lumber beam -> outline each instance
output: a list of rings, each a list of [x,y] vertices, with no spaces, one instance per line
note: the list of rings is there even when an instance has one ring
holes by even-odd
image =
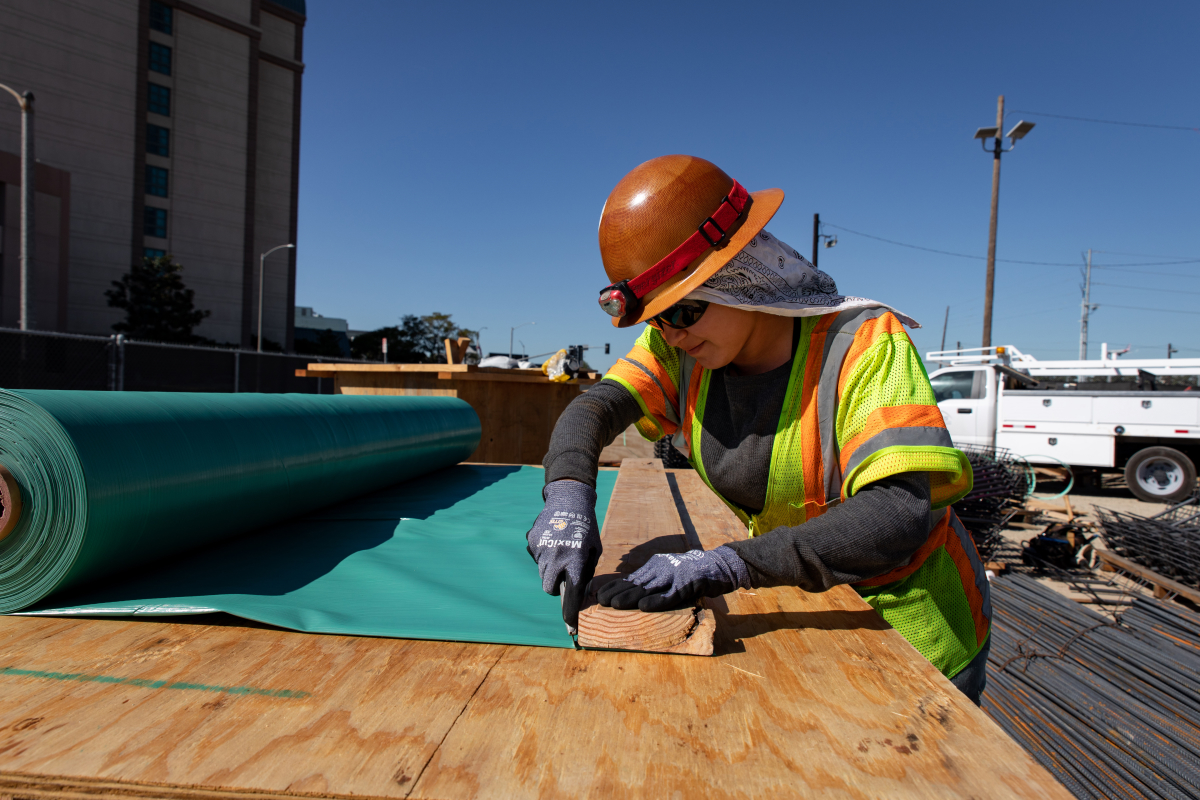
[[[622,464],[606,515],[601,537],[604,548],[588,598],[580,614],[578,640],[580,647],[592,649],[615,649],[711,656],[716,625],[712,611],[702,604],[691,607],[656,613],[606,608],[596,602],[596,590],[607,582],[632,573],[655,554],[684,552],[700,546],[698,541],[690,540],[683,526],[660,459],[625,459]]]
[[[1174,594],[1200,604],[1200,590],[1180,583],[1160,574],[1149,568],[1107,550],[1097,549],[1096,554],[1103,564],[1104,571],[1117,571],[1127,573],[1152,584],[1154,597],[1161,599]]]

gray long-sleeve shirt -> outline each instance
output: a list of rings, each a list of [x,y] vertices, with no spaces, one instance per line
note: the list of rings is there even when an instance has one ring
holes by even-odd
[[[763,535],[728,545],[747,563],[753,586],[793,585],[814,592],[875,577],[905,564],[926,540],[930,526],[930,490],[926,473],[909,473],[874,482],[844,502],[800,526],[777,528]],[[779,368],[756,376],[731,375],[729,368],[715,370],[711,378],[700,440],[701,454],[710,481],[723,496],[752,515],[762,510],[769,478],[770,454],[790,374],[790,362]],[[599,453],[643,413],[626,388],[613,381],[602,381],[570,404],[558,421],[544,462],[547,482],[567,478],[595,485]]]

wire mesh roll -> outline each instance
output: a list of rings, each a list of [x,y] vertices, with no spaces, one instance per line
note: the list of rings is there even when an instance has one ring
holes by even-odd
[[[0,613],[26,609],[55,592],[109,576],[464,461],[480,443],[480,422],[470,404],[456,398],[434,397],[16,391],[0,391],[0,467],[7,469],[5,517],[19,507],[19,518],[0,542]]]

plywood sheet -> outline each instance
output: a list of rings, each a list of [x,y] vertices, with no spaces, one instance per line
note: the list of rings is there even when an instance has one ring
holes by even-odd
[[[712,604],[719,621],[714,658],[309,635],[265,628],[116,620],[0,618],[0,795],[54,798],[170,797],[174,800],[294,796],[450,798],[599,797],[944,797],[1068,799],[1068,794],[847,588],[814,595],[787,588],[735,593]],[[744,534],[736,520],[690,471],[666,474],[684,531],[709,547]]]
[[[503,654],[421,776],[411,797],[883,797],[1070,798],[1069,794],[848,588],[812,596],[792,587],[731,594],[713,604],[718,618],[716,657],[707,659],[639,653],[593,652],[560,653],[513,647]],[[671,475],[689,524],[707,548],[744,534],[739,522],[690,471]]]

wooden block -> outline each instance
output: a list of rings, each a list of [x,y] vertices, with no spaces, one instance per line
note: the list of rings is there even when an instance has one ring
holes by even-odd
[[[596,603],[595,591],[609,581],[636,571],[654,554],[685,552],[693,547],[683,529],[673,496],[660,459],[624,459],[607,511],[601,536],[604,549],[587,603],[580,613],[578,642],[581,647],[597,649],[615,649],[711,656],[716,620],[711,612],[702,606],[655,613],[607,608]]]

